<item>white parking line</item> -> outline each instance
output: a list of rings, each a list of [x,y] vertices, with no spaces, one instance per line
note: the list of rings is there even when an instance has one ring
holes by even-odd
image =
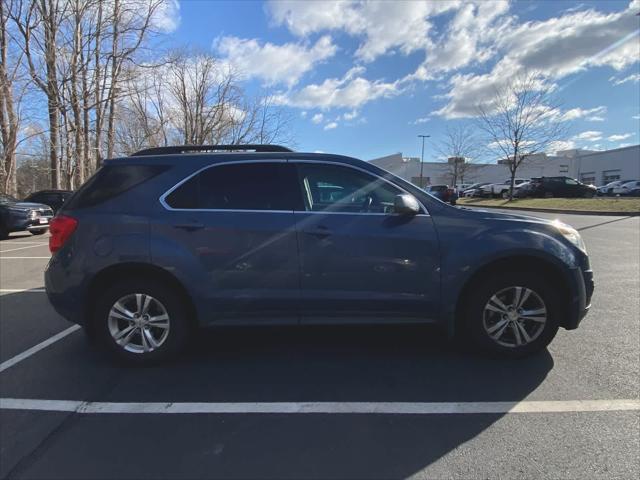
[[[79,325],[73,325],[46,340],[11,358],[1,363],[0,364],[0,373],[40,351],[54,343],[62,339],[81,328]]]
[[[0,254],[5,253],[16,251],[43,246],[48,245],[48,243],[38,243],[40,244],[25,246],[23,247],[6,250],[0,250]]]
[[[26,259],[49,259],[52,257],[48,256],[38,256],[18,257],[6,257],[0,256],[0,260],[7,260]]]
[[[552,401],[490,402],[270,402],[209,403],[201,402],[175,403],[141,402],[91,402],[68,400],[55,400],[12,398],[0,398],[0,409],[70,412],[89,414],[371,414],[418,415],[539,413],[568,413],[626,411],[640,411],[640,400],[636,399]]]
[[[32,288],[30,289],[0,289],[0,294],[7,293],[44,293],[47,291],[43,288]]]
[[[1,241],[0,244],[2,246],[11,244],[11,245],[15,244],[20,245],[28,245],[41,244],[42,242],[19,241],[18,241]],[[49,237],[45,237],[43,238],[47,238]]]

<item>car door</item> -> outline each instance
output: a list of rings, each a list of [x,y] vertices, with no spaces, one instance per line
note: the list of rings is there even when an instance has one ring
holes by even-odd
[[[162,202],[168,210],[154,227],[163,229],[160,234],[171,239],[172,243],[189,252],[184,263],[191,265],[190,280],[194,283],[193,288],[207,303],[211,322],[250,320],[256,322],[297,323],[297,303],[299,288],[299,273],[294,211],[295,202],[301,202],[294,168],[283,161],[245,161],[218,164],[204,169],[163,195]]]
[[[437,238],[432,220],[425,209],[413,216],[393,214],[393,203],[396,195],[406,192],[384,179],[352,166],[332,163],[296,161],[299,184],[303,193],[304,207],[295,211],[300,264],[301,321],[305,323],[392,320],[428,320],[436,318],[439,298],[439,254]]]

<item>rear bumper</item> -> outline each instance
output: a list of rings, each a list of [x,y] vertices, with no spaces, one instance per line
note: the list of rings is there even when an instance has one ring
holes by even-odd
[[[65,270],[59,263],[54,255],[48,264],[44,274],[45,288],[49,301],[58,314],[59,314],[68,321],[82,325],[85,321],[85,308],[86,296],[79,287],[79,283],[73,282],[73,276],[68,274]]]

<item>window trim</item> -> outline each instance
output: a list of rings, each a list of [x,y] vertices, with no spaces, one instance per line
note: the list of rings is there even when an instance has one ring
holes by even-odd
[[[323,164],[333,166],[337,165],[356,170],[380,179],[404,193],[414,196],[405,189],[383,177],[367,170],[347,163],[326,161],[322,160],[284,159],[261,159],[259,160],[241,160],[225,162],[221,162],[203,167],[190,174],[171,187],[159,197],[159,202],[167,211],[196,212],[223,212],[246,213],[283,213],[306,214],[343,215],[360,215],[387,216],[392,215],[387,213],[363,212],[342,212],[295,210],[224,209],[182,208],[174,208],[167,204],[166,199],[171,193],[192,178],[206,170],[227,165],[239,164],[274,163],[288,163],[294,165],[301,163]],[[415,216],[430,216],[427,209],[419,198],[415,197],[421,208],[421,212]],[[300,189],[299,183],[296,183],[297,188]]]
[[[174,208],[167,204],[166,199],[171,193],[192,178],[208,169],[229,165],[238,164],[282,163],[289,163],[284,159],[266,159],[262,160],[244,160],[225,162],[220,162],[212,165],[208,165],[197,170],[180,181],[160,196],[159,201],[164,208],[169,211],[204,212],[223,212],[246,213],[292,213],[294,210],[274,210],[252,209],[230,209],[182,208]]]

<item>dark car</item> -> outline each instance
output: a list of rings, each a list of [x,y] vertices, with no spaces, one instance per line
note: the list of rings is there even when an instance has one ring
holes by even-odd
[[[126,158],[109,160],[63,207],[51,224],[50,248],[52,255],[44,276],[48,298],[60,315],[83,326],[88,335],[118,358],[137,363],[155,362],[181,350],[196,327],[287,324],[428,323],[440,326],[450,335],[458,335],[479,349],[510,357],[526,356],[547,346],[559,328],[576,329],[588,310],[593,289],[592,271],[581,235],[569,225],[526,216],[453,207],[375,165],[344,156],[293,152],[281,146],[234,146],[170,147],[144,150]]]
[[[0,194],[0,239],[5,239],[11,232],[28,231],[34,235],[39,235],[45,233],[49,227],[49,223],[54,214],[51,208],[46,205],[35,203],[21,202],[12,196]]]
[[[535,178],[531,180],[531,196],[548,198],[557,197],[570,198],[574,197],[591,198],[597,194],[597,189],[593,186],[584,184],[572,178],[564,176],[559,176],[555,177],[545,177]]]
[[[484,194],[484,190],[481,188],[491,183],[489,182],[485,182],[483,183],[476,183],[472,185],[468,188],[463,191],[462,196],[464,197],[482,197]]]
[[[42,190],[31,194],[25,198],[24,202],[33,202],[48,205],[56,213],[61,208],[64,203],[74,192],[67,190]]]
[[[447,203],[454,205],[457,203],[458,195],[455,190],[447,185],[432,185],[425,188],[426,192]]]

